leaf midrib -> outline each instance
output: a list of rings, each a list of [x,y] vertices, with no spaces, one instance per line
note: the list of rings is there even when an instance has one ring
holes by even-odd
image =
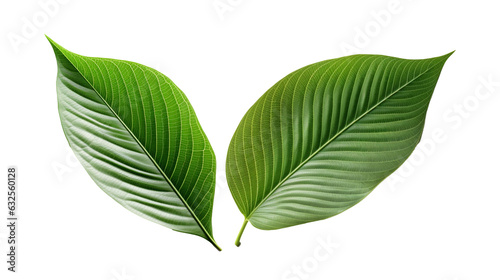
[[[149,153],[135,135],[128,127],[107,102],[95,88],[80,71],[76,66],[59,47],[60,46],[55,45],[61,53],[68,61],[78,72],[83,79],[91,86],[93,90],[96,94],[119,121],[126,130],[130,135],[136,142],[151,161],[171,188],[181,201],[189,212],[195,221],[202,230],[204,234],[208,237],[209,241],[220,251],[220,247],[216,243],[212,236],[208,232],[191,208],[187,203],[182,196],[174,186],[174,185],[159,166],[156,161]],[[73,55],[80,56],[76,54],[72,53]]]
[[[433,65],[397,89],[372,107],[360,116],[354,120],[350,123],[344,128],[336,134],[307,158],[303,161],[283,179],[273,188],[269,194],[264,197],[261,201],[252,211],[244,220],[250,220],[252,216],[267,199],[272,196],[273,193],[282,185],[294,174],[311,159],[334,140],[340,136],[344,132],[361,119],[391,97],[417,79],[426,73],[436,65]]]

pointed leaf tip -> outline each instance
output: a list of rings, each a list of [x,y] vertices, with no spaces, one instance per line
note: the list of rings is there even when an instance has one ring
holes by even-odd
[[[453,55],[456,50],[454,50],[444,55],[442,56],[447,59],[452,55]]]

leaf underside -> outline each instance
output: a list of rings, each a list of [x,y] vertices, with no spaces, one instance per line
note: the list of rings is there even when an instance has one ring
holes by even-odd
[[[67,51],[49,38],[55,53],[58,65],[57,90],[59,113],[64,133],[76,156],[92,178],[102,190],[127,209],[147,219],[177,231],[197,235],[206,239],[219,249],[212,236],[212,213],[215,183],[215,156],[209,142],[200,125],[193,109],[183,92],[167,77],[154,69],[135,63],[121,60],[87,57]]]
[[[383,180],[397,169],[410,155],[420,140],[423,130],[428,105],[442,68],[451,53],[441,57],[419,60],[409,60],[377,55],[356,55],[324,61],[307,66],[292,73],[273,86],[250,108],[241,121],[231,141],[228,152],[226,166],[228,184],[239,209],[247,221],[259,229],[273,230],[328,218],[343,212],[363,199]]]

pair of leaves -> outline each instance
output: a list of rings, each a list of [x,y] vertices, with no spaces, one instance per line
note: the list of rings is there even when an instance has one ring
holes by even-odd
[[[441,70],[448,56],[422,60],[407,60],[377,55],[357,55],[320,62],[295,71],[276,84],[257,101],[244,116],[231,141],[226,162],[226,171],[230,190],[245,220],[237,240],[237,246],[248,220],[259,229],[277,229],[327,218],[338,214],[359,202],[408,158],[420,139],[429,102]],[[124,207],[145,218],[175,230],[203,237],[220,250],[213,237],[211,221],[215,186],[215,155],[186,96],[172,81],[158,71],[139,64],[120,60],[86,57],[68,51],[49,38],[57,59],[58,66],[57,85],[59,112],[63,130],[78,159],[98,186]]]

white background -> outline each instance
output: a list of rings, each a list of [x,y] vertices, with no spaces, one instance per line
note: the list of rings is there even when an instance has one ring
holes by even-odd
[[[0,43],[1,111],[0,168],[15,164],[19,170],[19,228],[18,273],[7,273],[5,263],[0,265],[0,279],[101,279],[110,280],[201,279],[279,279],[490,280],[500,280],[500,190],[499,186],[500,124],[500,76],[498,1],[412,1],[408,0],[322,1],[247,1],[243,0],[133,1],[62,0],[48,10],[42,7],[51,0],[26,1],[2,1],[0,5],[1,36]],[[231,136],[244,113],[269,87],[290,72],[308,64],[349,54],[345,46],[359,53],[382,54],[405,58],[425,58],[437,56],[456,50],[444,67],[429,109],[423,139],[427,147],[420,147],[405,165],[359,204],[342,214],[327,220],[275,231],[260,231],[248,225],[238,249],[233,243],[243,220],[229,192],[224,175],[225,155]],[[218,177],[213,220],[215,238],[224,251],[219,252],[203,239],[173,231],[138,217],[121,207],[99,189],[72,156],[59,123],[55,91],[56,61],[44,33],[66,48],[79,54],[130,60],[156,68],[172,79],[188,96],[217,155]],[[5,259],[7,230],[2,219],[0,230],[0,250]],[[6,214],[6,188],[0,191],[0,217]],[[214,3],[232,7],[226,12],[214,9]],[[326,242],[335,243],[329,252],[321,246]]]

